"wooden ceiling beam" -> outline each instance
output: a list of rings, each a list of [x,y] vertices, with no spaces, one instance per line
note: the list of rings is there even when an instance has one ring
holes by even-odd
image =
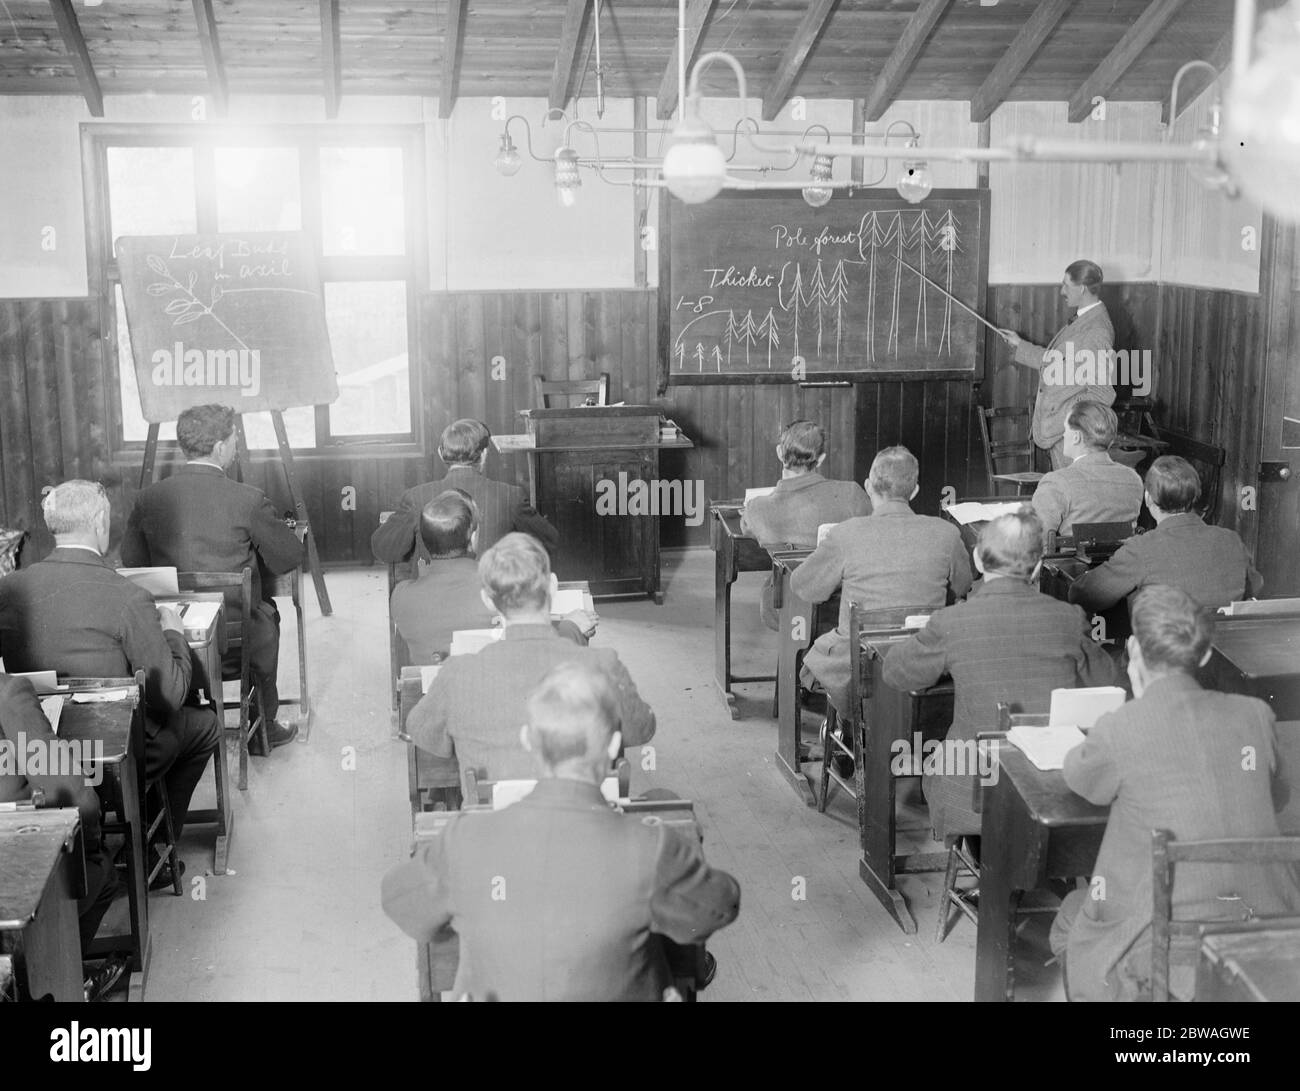
[[[339,19],[339,0],[319,0],[322,43],[322,70],[326,119],[333,120],[338,117],[342,94],[341,41]]]
[[[897,44],[878,75],[866,100],[864,112],[866,121],[873,122],[879,120],[896,98],[899,90],[920,54],[928,36],[952,0],[921,0]]]
[[[208,81],[217,116],[224,117],[228,107],[228,84],[211,0],[192,0],[201,51],[207,73]]]
[[[570,88],[575,78],[580,44],[589,7],[588,0],[568,0],[550,84],[549,107],[563,109],[568,101]]]
[[[92,117],[104,117],[103,95],[71,0],[49,0],[51,10],[64,45],[70,55],[78,83]]]
[[[783,52],[772,80],[764,93],[762,107],[762,119],[769,121],[774,119],[786,103],[812,48],[839,0],[814,0],[809,5],[793,37]]]
[[[1105,96],[1132,66],[1159,33],[1175,15],[1186,0],[1152,0],[1128,30],[1068,101],[1068,118],[1072,123],[1085,120],[1093,109],[1094,99]]]
[[[1040,0],[1037,6],[972,98],[970,105],[970,119],[973,124],[986,121],[1006,97],[1021,73],[1072,5],[1075,0]]]
[[[697,55],[700,41],[706,23],[716,4],[716,0],[689,0],[686,12],[685,71],[688,77]],[[678,105],[679,46],[677,36],[674,35],[673,46],[669,60],[659,86],[656,102],[656,117],[661,120],[671,118]]]
[[[445,119],[450,118],[457,96],[457,89],[464,36],[465,19],[468,0],[448,0],[446,29],[444,35],[440,94],[439,98],[438,117]]]

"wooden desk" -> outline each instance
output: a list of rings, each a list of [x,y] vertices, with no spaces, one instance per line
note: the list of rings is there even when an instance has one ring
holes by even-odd
[[[740,718],[735,695],[731,689],[732,683],[764,682],[775,681],[776,675],[736,675],[731,672],[731,630],[732,614],[731,597],[732,587],[740,572],[769,571],[772,565],[771,555],[755,540],[741,532],[740,504],[720,503],[711,506],[710,542],[715,554],[715,679],[732,718]]]
[[[131,701],[83,704],[69,699],[64,704],[59,727],[59,738],[98,742],[103,748],[102,774],[111,791],[110,804],[120,821],[102,824],[105,835],[119,833],[127,839],[129,871],[127,882],[130,933],[96,938],[87,954],[94,956],[125,952],[131,959],[128,998],[133,1001],[143,999],[151,959],[143,817],[143,712]]]
[[[861,746],[862,760],[854,767],[861,852],[859,876],[906,934],[916,934],[917,925],[895,883],[896,875],[946,870],[946,852],[896,854],[896,794],[898,777],[893,772],[894,743],[904,740],[913,745],[914,737],[943,740],[953,720],[954,689],[948,680],[926,690],[904,692],[886,684],[882,677],[883,661],[890,648],[911,638],[914,633],[902,630],[892,633],[872,633],[862,640],[859,670],[851,673],[850,709]]]
[[[81,1003],[84,999],[77,903],[78,893],[85,890],[85,864],[78,809],[68,808],[0,812],[0,953],[13,954],[28,999]]]
[[[1300,929],[1271,929],[1209,934],[1202,939],[1200,959],[1197,972],[1195,1000],[1199,1002],[1300,1002]]]
[[[306,741],[310,735],[313,711],[309,692],[304,601],[302,589],[302,565],[290,572],[276,577],[263,572],[264,586],[269,588],[269,594],[274,597],[290,597],[295,614],[297,631],[299,694],[295,697],[280,697],[280,706],[297,705],[299,712],[299,723],[302,741]],[[292,529],[304,545],[304,556],[315,548],[311,544],[309,523],[300,520],[292,525]],[[321,599],[323,613],[329,615],[328,598]],[[323,579],[318,579],[318,594],[324,586]]]
[[[461,787],[459,767],[456,758],[442,759],[415,746],[406,732],[406,724],[411,711],[424,694],[419,666],[407,666],[402,668],[399,684],[399,737],[406,742],[408,763],[408,795],[413,821],[424,811],[431,810],[439,804],[450,810],[454,810],[461,805]]]
[[[522,410],[529,434],[493,437],[492,443],[502,454],[523,453],[528,457],[530,498],[534,507],[552,523],[561,538],[555,570],[560,579],[588,578],[595,598],[647,596],[662,604],[659,531],[661,493],[659,487],[660,451],[691,449],[694,443],[683,436],[669,440],[660,440],[658,408],[642,406],[609,406],[584,408]],[[605,480],[617,485],[616,503],[631,508],[633,492],[644,491],[652,501],[651,512],[635,514],[621,506],[613,513],[598,511],[597,485]],[[678,499],[687,483],[679,481]]]
[[[1246,694],[1267,701],[1279,721],[1300,720],[1300,618],[1281,616],[1216,618],[1212,657],[1205,670],[1205,676],[1212,687],[1227,692]]]
[[[991,1002],[1011,1001],[1014,989],[1014,968],[1011,956],[1016,908],[1024,891],[1042,888],[1050,878],[1089,875],[1094,867],[1110,809],[1095,806],[1068,789],[1060,771],[1039,771],[1016,747],[1000,742],[996,749],[998,776],[996,784],[985,786],[983,800],[975,1000]]]
[[[229,768],[225,749],[223,659],[226,650],[224,606],[224,595],[220,592],[186,592],[174,597],[168,596],[155,598],[158,605],[170,605],[180,608],[189,603],[200,602],[215,602],[220,608],[205,631],[186,626],[186,638],[193,654],[194,663],[191,690],[203,693],[222,727],[222,741],[213,759],[216,795],[216,808],[189,810],[186,825],[216,825],[213,874],[222,875],[226,873],[230,839],[233,835],[235,816],[229,789]]]
[[[802,719],[802,700],[799,676],[804,654],[816,638],[817,614],[829,605],[815,606],[796,594],[790,586],[790,576],[813,550],[791,550],[772,552],[773,582],[773,605],[779,616],[779,646],[777,676],[778,736],[775,758],[778,770],[784,775],[806,806],[815,806],[816,798],[809,774],[803,770],[810,754],[801,737]],[[834,599],[836,614],[838,610],[838,594]]]
[[[417,945],[417,963],[420,1001],[440,1002],[444,993],[453,992],[459,960],[459,938],[452,928],[447,927],[428,944]],[[702,841],[702,831],[695,817],[692,801],[677,799],[647,801],[633,800],[621,803],[618,809],[627,814],[652,815],[663,825]],[[703,970],[703,943],[683,946],[664,938],[666,953],[680,992],[690,999],[694,998],[695,984]],[[492,806],[473,804],[460,811],[426,811],[415,815],[413,851],[422,843],[440,835],[457,813],[470,815],[493,812]]]

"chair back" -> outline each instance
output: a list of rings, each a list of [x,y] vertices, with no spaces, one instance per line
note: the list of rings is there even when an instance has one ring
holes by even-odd
[[[400,670],[398,708],[398,737],[407,743],[408,777],[408,797],[413,817],[440,800],[451,810],[461,807],[461,776],[457,758],[443,759],[415,746],[406,730],[406,724],[411,711],[423,695],[421,668],[417,666],[405,666]]]
[[[538,409],[557,408],[551,401],[552,397],[569,399],[568,404],[572,405],[575,398],[578,405],[608,406],[609,384],[609,372],[602,372],[597,379],[581,380],[561,380],[549,381],[538,375],[534,376]]]
[[[1186,434],[1153,425],[1152,430],[1157,438],[1167,443],[1166,453],[1184,458],[1196,469],[1201,483],[1201,491],[1194,508],[1199,512],[1206,523],[1213,525],[1217,520],[1220,508],[1220,490],[1222,471],[1226,461],[1226,448],[1200,441]]]
[[[979,407],[979,423],[987,477],[991,494],[1000,494],[1004,485],[1011,484],[1016,494],[1021,494],[1023,486],[1035,484],[1043,475],[1035,470],[1036,448],[1030,436],[1030,410],[1026,407],[1005,407],[989,408]]]
[[[1172,903],[1176,864],[1181,862],[1261,865],[1295,864],[1300,862],[1300,836],[1288,836],[1177,841],[1169,830],[1152,830],[1153,902],[1152,933],[1152,1002],[1169,1001],[1169,983],[1171,960],[1180,965],[1195,965],[1199,958],[1200,937],[1207,932],[1238,931],[1284,927],[1300,927],[1300,917],[1254,917],[1226,921],[1222,919],[1174,919]]]
[[[131,698],[132,712],[130,731],[130,751],[135,763],[136,781],[142,792],[146,784],[145,763],[145,724],[146,706],[145,702],[146,672],[140,668],[133,676],[111,677],[84,677],[74,676],[60,677],[58,683],[60,688],[65,688],[70,694],[129,688],[134,691]]]
[[[399,582],[409,579],[415,579],[417,575],[418,562],[413,558],[409,561],[387,564],[387,603],[390,651],[391,707],[397,710],[400,693],[400,684],[403,668],[412,665],[411,655],[406,642],[399,632],[392,615],[391,605],[393,592]]]
[[[177,581],[179,590],[183,592],[221,592],[226,598],[224,637],[226,649],[236,648],[240,650],[239,678],[242,695],[249,689],[251,640],[247,628],[252,612],[252,569],[246,566],[241,572],[178,572]],[[220,679],[211,679],[211,683],[214,687],[220,684]],[[232,596],[230,592],[237,592],[237,596]]]

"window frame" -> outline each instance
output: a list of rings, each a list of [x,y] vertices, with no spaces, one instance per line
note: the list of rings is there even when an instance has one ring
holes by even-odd
[[[109,196],[108,149],[116,147],[188,147],[193,150],[197,230],[201,233],[216,231],[216,147],[293,147],[298,153],[303,231],[314,236],[321,251],[322,193],[320,182],[320,149],[327,147],[400,147],[403,165],[405,252],[399,255],[319,255],[322,282],[404,281],[406,288],[406,311],[410,431],[401,433],[334,436],[330,430],[329,405],[315,406],[315,447],[294,450],[295,457],[316,458],[344,455],[403,455],[423,452],[424,408],[419,302],[427,290],[428,244],[425,201],[425,139],[422,125],[285,124],[243,125],[216,123],[197,125],[135,123],[81,124],[82,171],[86,221],[87,270],[90,294],[99,301],[100,333],[109,405],[111,446],[116,456],[142,454],[147,441],[124,438],[115,290],[120,280],[113,252]],[[249,452],[253,459],[279,457],[275,449],[260,448]]]

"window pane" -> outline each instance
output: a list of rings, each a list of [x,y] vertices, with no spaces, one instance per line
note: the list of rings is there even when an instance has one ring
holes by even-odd
[[[402,149],[387,147],[323,147],[320,151],[322,202],[322,241],[324,254],[332,255],[349,254],[390,255],[405,253],[404,197]]]
[[[197,232],[193,151],[187,147],[109,147],[107,151],[111,232],[112,240],[124,235],[184,234]]]
[[[144,442],[147,438],[148,423],[143,419],[136,372],[130,342],[122,294],[121,285],[115,285],[116,324],[118,355],[119,382],[124,442]],[[173,422],[160,425],[159,439],[166,440],[175,440],[175,426]]]
[[[410,434],[411,424],[405,281],[380,282],[326,283],[325,288],[326,315],[340,396],[330,408],[330,425],[333,436]]]
[[[316,444],[314,407],[300,407],[286,410],[282,413],[290,445],[296,451],[313,449]],[[244,414],[243,420],[247,444],[250,451],[267,450],[278,452],[278,445],[271,417],[268,412]]]
[[[218,231],[292,231],[301,229],[301,207],[298,151],[294,148],[278,147],[220,147],[215,150],[215,159]]]

